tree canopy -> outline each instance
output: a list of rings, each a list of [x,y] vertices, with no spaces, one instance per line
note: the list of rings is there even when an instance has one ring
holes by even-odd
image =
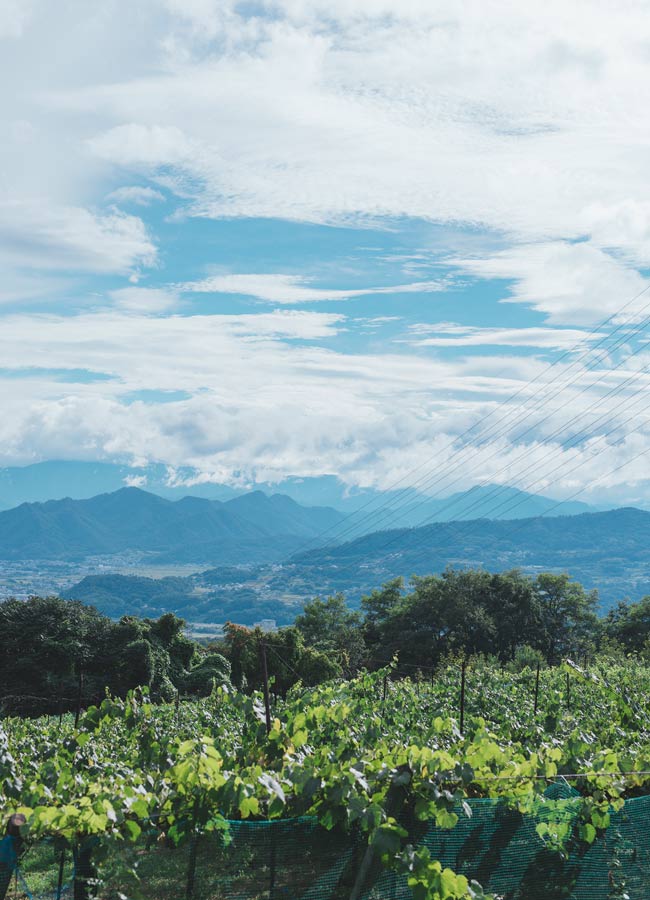
[[[3,638],[3,651],[0,655],[0,709],[31,714],[60,713],[77,705],[100,701],[107,689],[120,696],[135,686],[148,686],[154,699],[171,700],[178,692],[200,694],[210,692],[213,678],[228,681],[228,662],[203,659],[197,645],[183,635],[184,621],[170,612],[155,620],[126,616],[115,622],[99,613],[94,607],[56,597],[33,597],[26,601],[10,600],[0,603],[0,632]]]
[[[298,680],[307,686],[387,664],[397,653],[400,664],[412,670],[434,668],[449,655],[486,655],[505,663],[544,660],[553,664],[566,657],[582,657],[605,645],[625,653],[650,653],[650,595],[635,604],[624,600],[603,619],[597,616],[598,595],[563,573],[541,573],[533,577],[515,569],[495,574],[482,569],[447,569],[442,574],[389,581],[362,598],[359,611],[350,608],[342,594],[309,600],[292,625],[270,632],[226,622],[223,639],[205,649],[184,636],[184,621],[170,612],[155,620],[126,615],[114,622],[89,605],[53,597],[0,602],[0,632],[4,640],[0,663],[0,710],[30,714],[57,713],[100,700],[106,689],[122,697],[135,686],[146,686],[155,700],[169,701],[181,695],[208,695],[216,685],[230,682],[242,689],[259,690],[263,683],[263,651],[273,691],[282,695]]]

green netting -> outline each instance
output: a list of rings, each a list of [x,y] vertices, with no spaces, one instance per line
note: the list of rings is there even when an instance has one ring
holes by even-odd
[[[428,846],[431,856],[454,870],[480,882],[485,889],[507,900],[609,900],[628,896],[632,900],[650,900],[650,797],[627,800],[622,812],[612,813],[610,827],[590,845],[575,839],[569,841],[567,858],[545,849],[535,830],[538,823],[551,816],[551,810],[541,810],[537,816],[523,816],[501,803],[488,800],[471,800],[472,818],[463,818],[453,830],[445,831],[429,826],[424,827],[416,837],[416,842]],[[412,896],[407,886],[392,873],[382,873],[364,896],[368,900],[409,900]],[[578,804],[568,801],[564,815],[575,821]]]
[[[193,900],[350,900],[367,847],[362,837],[321,828],[313,818],[300,818],[270,822],[231,822],[226,839],[219,835],[201,838],[194,849],[190,846],[172,847],[160,842],[153,833],[132,846],[115,844],[103,865],[104,885],[99,891],[100,900],[115,900],[121,893],[132,896],[135,872],[143,900],[183,900],[187,894],[193,851],[195,855]],[[627,896],[632,900],[650,899],[650,796],[628,800],[621,812],[613,813],[610,827],[590,845],[576,840],[569,841],[567,859],[545,849],[535,829],[538,823],[553,814],[553,804],[540,807],[536,815],[523,816],[499,801],[471,800],[472,818],[463,815],[455,829],[445,831],[426,823],[412,823],[408,826],[412,842],[428,847],[433,858],[481,883],[484,888],[507,900],[610,900]],[[30,848],[20,864],[24,882],[10,888],[7,898],[56,898],[57,858],[50,845],[40,844]],[[410,900],[411,894],[404,878],[372,865],[358,900]],[[569,821],[577,814],[578,803],[571,800],[571,789],[557,785],[549,796],[567,799],[561,809]],[[65,874],[68,881],[71,870],[68,861]]]

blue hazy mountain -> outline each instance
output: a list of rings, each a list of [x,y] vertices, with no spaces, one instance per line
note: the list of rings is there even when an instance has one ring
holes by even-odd
[[[410,526],[418,526],[426,522],[441,522],[474,520],[482,518],[502,520],[523,519],[539,516],[569,516],[596,511],[595,507],[580,501],[572,500],[563,502],[503,485],[475,486],[467,491],[456,493],[443,499],[430,499],[420,496],[414,499],[410,514],[401,523]]]
[[[76,499],[88,499],[97,495],[116,491],[126,486],[143,486],[150,492],[172,499],[190,495],[219,500],[227,500],[243,492],[224,485],[198,485],[191,488],[177,487],[169,484],[169,469],[162,465],[151,465],[142,468],[125,466],[111,463],[56,460],[22,466],[0,468],[0,509],[9,509],[26,502],[42,502],[67,498]]]
[[[79,500],[67,498],[39,503],[24,503],[12,509],[0,512],[0,558],[8,560],[72,560],[91,556],[120,554],[132,551],[156,554],[160,561],[212,562],[216,564],[271,561],[292,552],[323,531],[336,525],[342,518],[341,512],[325,507],[303,507],[288,497],[255,492],[223,502],[188,496],[174,502],[134,487],[125,487],[117,491]]]
[[[172,500],[189,496],[224,501],[258,490],[268,494],[282,494],[304,507],[332,507],[349,515],[355,514],[359,533],[392,527],[417,526],[429,521],[447,521],[483,518],[507,519],[532,517],[538,515],[571,515],[596,509],[578,501],[568,501],[555,509],[556,500],[505,486],[479,486],[441,498],[431,497],[412,489],[381,492],[371,489],[351,489],[334,475],[309,478],[288,478],[278,484],[259,483],[238,490],[228,485],[198,482],[196,472],[190,469],[171,470],[161,464],[138,468],[108,463],[73,461],[47,461],[26,466],[0,469],[0,510],[13,508],[22,503],[64,499],[89,499],[99,494],[114,492],[126,486],[136,485],[153,494]]]

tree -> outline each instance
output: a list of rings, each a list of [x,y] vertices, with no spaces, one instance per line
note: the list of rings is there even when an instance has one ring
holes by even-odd
[[[397,652],[403,664],[411,666],[432,666],[447,652],[495,654],[504,662],[513,659],[519,647],[526,645],[539,649],[551,660],[587,649],[597,638],[599,625],[596,615],[597,592],[588,593],[567,575],[541,574],[534,580],[517,570],[494,574],[482,569],[455,569],[450,567],[440,575],[411,578],[410,592],[403,594],[400,580],[391,582],[361,601],[366,614],[363,627],[370,658],[384,664]]]
[[[183,682],[183,688],[185,692],[202,696],[208,696],[214,687],[230,683],[231,667],[229,662],[222,654],[214,652],[207,652],[196,665],[192,667]]]
[[[373,657],[382,663],[387,662],[396,652],[404,665],[428,667],[436,664],[442,655],[448,652],[461,650],[468,653],[493,652],[496,626],[490,613],[488,600],[491,587],[491,575],[481,570],[456,570],[449,568],[442,575],[414,576],[411,580],[412,591],[396,600],[399,582],[388,583],[384,596],[371,596],[371,621],[367,625],[367,638]]]
[[[347,673],[356,672],[362,664],[365,654],[365,644],[361,630],[361,615],[349,609],[342,594],[337,594],[326,599],[316,598],[305,604],[303,611],[295,620],[295,626],[301,633],[307,646],[326,653],[334,654]]]
[[[134,687],[148,687],[152,684],[155,674],[155,662],[151,644],[143,638],[125,644],[116,661],[119,672],[119,682],[113,682],[119,693],[124,694]]]
[[[3,707],[9,711],[36,714],[58,712],[73,705],[77,696],[79,678],[83,672],[90,690],[97,690],[97,649],[104,646],[112,624],[95,609],[76,601],[67,601],[51,596],[46,598],[33,597],[26,601],[11,599],[0,604],[0,633],[3,639],[3,652],[0,656],[0,679]]]
[[[146,638],[151,645],[154,661],[154,674],[151,685],[154,699],[170,699],[170,695],[183,684],[192,663],[198,661],[196,644],[184,635],[185,621],[172,613],[166,613],[157,620],[143,619]]]
[[[368,629],[383,622],[399,607],[403,594],[404,580],[400,577],[387,582],[382,585],[381,589],[372,591],[370,595],[361,598],[361,607],[364,614],[364,623]]]
[[[402,578],[397,578],[383,584],[381,589],[374,589],[370,595],[361,597],[361,607],[363,615],[363,621],[362,632],[364,641],[370,654],[375,660],[384,659],[388,663],[392,654],[390,648],[387,644],[385,630],[390,617],[395,615],[400,607],[404,593],[404,582]]]
[[[621,644],[627,652],[638,652],[646,648],[650,640],[650,596],[646,596],[634,604],[623,600],[612,610],[607,615],[604,626],[606,635]]]
[[[540,622],[539,645],[549,662],[556,663],[565,656],[584,652],[594,645],[598,635],[599,627],[596,611],[598,600],[597,591],[586,592],[581,584],[572,580],[568,574],[541,573],[535,580],[534,587],[539,602]]]
[[[262,632],[260,628],[251,629],[231,623],[224,625],[224,651],[232,667],[233,684],[242,689],[261,689],[263,684],[262,647],[263,641],[266,648],[267,671],[273,682],[273,691],[284,695],[291,686],[299,681],[311,686],[341,675],[342,669],[335,659],[328,654],[306,646],[301,632],[295,627],[282,628],[275,632]]]
[[[0,656],[0,703],[7,712],[36,715],[62,712],[75,707],[81,694],[82,705],[101,700],[107,687],[114,694],[122,695],[135,686],[150,686],[153,699],[169,700],[182,688],[195,663],[201,662],[196,645],[183,635],[184,621],[169,613],[155,621],[128,616],[115,623],[89,605],[56,597],[33,597],[26,601],[10,600],[0,603],[0,633],[3,637],[4,651]]]
[[[519,648],[535,644],[539,636],[541,620],[540,609],[540,599],[535,590],[532,578],[523,574],[518,569],[490,575],[490,588],[487,598],[487,608],[495,626],[493,650],[502,661],[514,659]]]

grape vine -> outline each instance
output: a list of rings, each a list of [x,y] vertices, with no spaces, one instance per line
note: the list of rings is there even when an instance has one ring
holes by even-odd
[[[266,733],[263,697],[219,688],[203,701],[155,705],[138,689],[122,701],[109,697],[83,714],[76,729],[73,721],[6,719],[0,724],[0,809],[5,817],[17,811],[27,817],[27,840],[50,836],[73,848],[89,840],[136,842],[145,830],[177,844],[216,832],[227,835],[230,820],[315,816],[324,828],[362,831],[367,837],[370,857],[406,877],[416,900],[443,900],[482,895],[480,886],[445,868],[422,847],[410,843],[403,815],[450,830],[470,810],[466,800],[482,797],[497,798],[525,814],[545,809],[537,828],[540,842],[561,855],[570,839],[591,844],[628,797],[650,792],[650,721],[645,713],[650,697],[650,670],[641,663],[617,664],[605,661],[587,671],[571,663],[542,671],[539,708],[533,711],[535,672],[507,673],[485,662],[468,666],[464,733],[459,728],[459,668],[452,663],[430,678],[398,679],[395,667],[311,689],[295,688],[274,703],[270,733]],[[544,795],[546,787],[561,777],[577,792],[571,805]]]

